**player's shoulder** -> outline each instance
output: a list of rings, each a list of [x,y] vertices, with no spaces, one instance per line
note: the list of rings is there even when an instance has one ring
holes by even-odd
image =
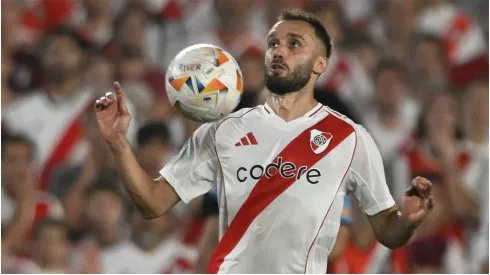
[[[196,132],[197,134],[201,135],[205,135],[214,134],[217,130],[219,128],[225,123],[230,123],[228,122],[233,121],[236,119],[243,118],[247,113],[252,111],[252,110],[256,108],[244,108],[227,115],[218,120],[204,123],[199,128]]]
[[[346,123],[347,127],[352,127],[358,138],[366,138],[366,136],[370,138],[374,138],[372,136],[366,128],[361,124],[355,122],[351,119],[345,115],[332,109],[327,106],[324,106],[324,108],[330,116],[331,115]]]
[[[257,109],[261,107],[261,105],[258,106],[249,108],[243,108],[232,113],[224,117],[222,120],[224,120],[232,118],[245,118],[247,114],[252,112]]]
[[[225,123],[236,122],[243,119],[248,119],[252,118],[251,114],[252,114],[261,106],[257,106],[255,107],[247,108],[243,108],[234,112],[229,114],[230,115],[225,116],[216,122],[216,129]]]

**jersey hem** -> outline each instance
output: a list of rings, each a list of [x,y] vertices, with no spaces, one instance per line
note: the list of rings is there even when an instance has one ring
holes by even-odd
[[[177,194],[184,203],[188,204],[193,198],[188,197],[184,189],[178,183],[178,182],[172,174],[164,168],[160,171],[161,177],[162,175],[173,188]]]
[[[395,205],[395,201],[392,199],[389,200],[384,202],[376,205],[376,206],[364,211],[368,216],[372,216],[377,214],[381,212],[394,206]]]

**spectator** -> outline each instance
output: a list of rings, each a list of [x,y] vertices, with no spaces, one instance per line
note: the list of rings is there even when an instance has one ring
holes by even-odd
[[[33,261],[39,266],[41,273],[72,273],[75,271],[70,267],[69,260],[70,245],[68,239],[68,231],[66,225],[60,220],[47,219],[38,222],[35,226],[33,234],[34,245],[33,246]]]
[[[379,41],[385,50],[385,55],[405,61],[409,61],[409,52],[408,48],[410,44],[410,40],[413,34],[417,29],[416,14],[417,16],[417,1],[380,1],[380,19],[371,25],[371,34],[375,40]]]
[[[145,114],[148,112],[152,102],[158,97],[166,96],[165,89],[165,74],[157,68],[150,67],[145,64],[143,56],[137,53],[133,54],[125,54],[120,57],[118,68],[118,79],[120,79],[121,83],[128,87],[127,92],[128,97],[133,101],[141,114]]]
[[[371,228],[366,215],[361,210],[356,200],[351,202],[347,196],[344,203],[344,209],[349,213],[342,213],[341,225],[340,229],[338,238],[333,250],[329,257],[332,262],[328,265],[329,273],[347,273],[354,274],[389,273],[396,274],[400,273],[404,274],[409,273],[407,262],[406,254],[403,248],[394,250],[390,250],[377,241]]]
[[[111,5],[111,0],[84,0],[82,3],[85,13],[85,17],[79,28],[80,33],[89,41],[99,48],[101,48],[105,45],[112,39],[113,35],[113,19]]]
[[[32,258],[11,256],[2,265],[2,270],[7,273],[21,274],[46,273],[74,273],[69,264],[69,260],[70,245],[68,241],[66,228],[61,220],[47,218],[39,221],[35,224],[33,235],[32,254]]]
[[[2,90],[1,99],[1,104],[2,108],[6,108],[11,104],[13,103],[15,95],[12,90],[9,84],[9,80],[12,70],[12,57],[3,51],[2,52],[2,60],[1,83]]]
[[[464,229],[463,224],[473,223],[479,219],[478,203],[472,196],[464,180],[464,174],[468,172],[469,157],[466,151],[458,144],[456,127],[457,117],[455,112],[456,102],[453,96],[446,92],[433,95],[425,106],[419,128],[418,135],[420,140],[418,144],[404,152],[402,156],[393,164],[394,178],[393,193],[395,200],[399,200],[407,186],[408,180],[416,175],[425,176],[433,182],[432,193],[437,204],[429,218],[420,225],[420,229],[412,242],[407,248],[410,263],[415,272],[442,272],[455,271],[466,272],[467,264],[464,259],[462,250],[466,245],[463,236]]]
[[[187,46],[199,43],[209,43],[223,48],[228,51],[237,59],[250,48],[258,47],[262,49],[263,42],[261,34],[251,27],[252,13],[255,1],[251,0],[236,1],[231,6],[227,0],[216,0],[214,1],[209,1],[209,6],[204,6],[202,16],[197,16],[191,19],[187,22],[190,39]],[[202,29],[199,26],[202,20],[210,21],[209,28]],[[280,1],[271,1],[274,3]]]
[[[372,82],[368,75],[368,71],[364,68],[360,58],[352,50],[347,47],[349,41],[354,32],[347,27],[339,2],[335,1],[330,1],[326,3],[322,1],[313,1],[313,4],[308,8],[315,14],[316,14],[329,31],[333,42],[333,49],[332,54],[329,59],[329,64],[327,70],[321,75],[316,84],[317,88],[322,90],[335,93],[338,100],[349,107],[352,114],[359,116],[365,112],[368,103],[371,99],[373,92]]]
[[[138,131],[138,148],[136,153],[138,160],[142,167],[150,176],[157,178],[162,167],[167,162],[172,158],[174,153],[171,144],[171,139],[169,131],[163,123],[154,122],[145,125]]]
[[[488,154],[488,144],[489,108],[488,101],[489,97],[488,80],[481,79],[474,81],[467,86],[462,96],[463,97],[461,111],[463,115],[462,118],[462,126],[465,130],[465,135],[470,146],[474,148],[475,153],[477,152],[481,154]]]
[[[42,170],[40,188],[47,189],[49,182],[49,178],[54,167],[65,161],[81,160],[79,153],[81,149],[83,138],[80,129],[80,117],[93,103],[92,93],[83,86],[83,77],[85,66],[84,42],[69,29],[59,29],[48,33],[41,44],[42,61],[45,72],[45,82],[44,89],[21,98],[7,109],[4,114],[4,121],[7,127],[14,132],[24,134],[33,140],[38,152],[39,161]]]
[[[418,115],[418,107],[414,101],[410,98],[410,94],[406,68],[399,61],[391,59],[386,59],[379,63],[374,76],[375,85],[373,103],[371,111],[364,116],[364,124],[373,136],[379,149],[385,165],[389,165],[406,140],[408,139],[411,134]]]
[[[413,46],[411,50],[413,59],[411,70],[411,79],[414,79],[413,83],[413,96],[418,102],[422,104],[432,91],[444,89],[447,85],[447,76],[448,70],[447,65],[447,61],[443,42],[437,36],[426,34],[418,34],[414,40]]]
[[[82,130],[82,118],[87,110],[92,111],[93,104],[96,96],[104,93],[104,91],[94,91],[91,86],[84,85],[85,71],[87,66],[85,49],[88,45],[72,30],[67,28],[54,30],[48,33],[41,44],[40,50],[45,74],[45,83],[43,89],[21,98],[5,111],[4,120],[6,127],[17,133],[22,133],[31,138],[38,149],[39,162],[42,170],[40,182],[40,187],[45,190],[49,188],[49,182],[53,169],[63,163],[72,164],[82,161],[87,152],[87,148]],[[133,140],[133,134],[138,125],[137,120],[130,125],[129,141]],[[130,104],[131,110],[134,105]]]
[[[116,255],[122,243],[129,235],[129,231],[125,219],[125,198],[117,184],[117,179],[114,174],[100,175],[96,181],[88,187],[85,193],[85,200],[84,215],[86,223],[87,235],[84,240],[79,243],[73,256],[72,260],[77,271],[83,273],[107,273],[116,262],[121,261]]]
[[[236,109],[238,110],[243,108],[254,107],[260,104],[263,104],[263,102],[258,102],[258,96],[260,92],[264,87],[264,67],[263,69],[264,58],[265,58],[261,50],[253,48],[249,48],[244,54],[239,57],[238,63],[240,67],[243,74],[244,88],[241,100],[239,104]]]
[[[461,112],[462,110],[464,124],[463,124],[465,140],[464,149],[466,150],[468,158],[468,164],[463,175],[465,186],[469,192],[470,196],[478,203],[478,208],[477,213],[479,217],[478,224],[471,226],[467,226],[466,231],[469,245],[468,249],[471,272],[477,273],[482,272],[481,267],[485,262],[488,263],[488,200],[488,127],[489,123],[488,104],[489,94],[487,81],[477,80],[467,86],[464,92],[461,96],[463,98]]]
[[[35,189],[38,176],[34,160],[35,148],[32,142],[24,136],[16,135],[2,138],[2,230],[2,251],[7,255],[17,252],[24,253],[28,250],[27,241],[29,240],[32,227],[35,221],[46,217],[59,218],[63,218],[63,208],[57,199],[49,193]]]
[[[138,211],[134,211],[132,215],[131,224],[132,228],[131,239],[123,242],[112,255],[111,265],[104,273],[148,273],[152,274],[161,273],[168,274],[193,272],[195,261],[197,257],[197,251],[183,244],[180,235],[178,234],[179,222],[176,217],[169,213],[161,217],[150,220],[145,220]]]
[[[365,72],[369,75],[373,75],[381,57],[381,47],[373,40],[365,34],[359,32],[352,40],[352,42],[356,57],[358,58]]]
[[[86,77],[86,83],[91,86],[98,91],[109,91],[112,87],[113,82],[116,77],[116,72],[114,64],[106,57],[102,55],[95,55],[90,58],[90,64],[87,69],[85,77]]]
[[[148,36],[150,30],[154,27],[150,20],[146,11],[139,5],[133,4],[125,7],[118,15],[114,21],[114,30],[115,34],[113,39],[104,49],[105,54],[108,56],[117,64],[119,63],[119,58],[123,55],[143,54],[145,63],[150,64],[154,64],[153,61],[149,55],[152,44],[149,44]]]
[[[88,186],[90,186],[103,171],[110,171],[114,168],[114,164],[110,156],[108,148],[100,133],[94,112],[88,112],[85,116],[85,121],[83,125],[83,132],[87,139],[90,150],[82,163],[71,165],[66,165],[58,167],[53,173],[50,186],[50,192],[56,195],[63,203],[66,213],[66,222],[72,233],[76,233],[70,237],[77,238],[76,232],[82,229],[83,226],[81,216],[84,197],[80,196]]]

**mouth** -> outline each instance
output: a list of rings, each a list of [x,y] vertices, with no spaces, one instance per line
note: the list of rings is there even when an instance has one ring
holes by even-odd
[[[286,70],[287,69],[286,66],[283,65],[278,63],[272,63],[270,67],[270,71],[273,72],[281,72]]]

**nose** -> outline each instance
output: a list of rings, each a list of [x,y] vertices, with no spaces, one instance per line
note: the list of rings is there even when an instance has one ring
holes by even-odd
[[[275,49],[273,53],[273,59],[283,59],[285,56],[287,51],[286,47],[281,44],[279,44]]]

